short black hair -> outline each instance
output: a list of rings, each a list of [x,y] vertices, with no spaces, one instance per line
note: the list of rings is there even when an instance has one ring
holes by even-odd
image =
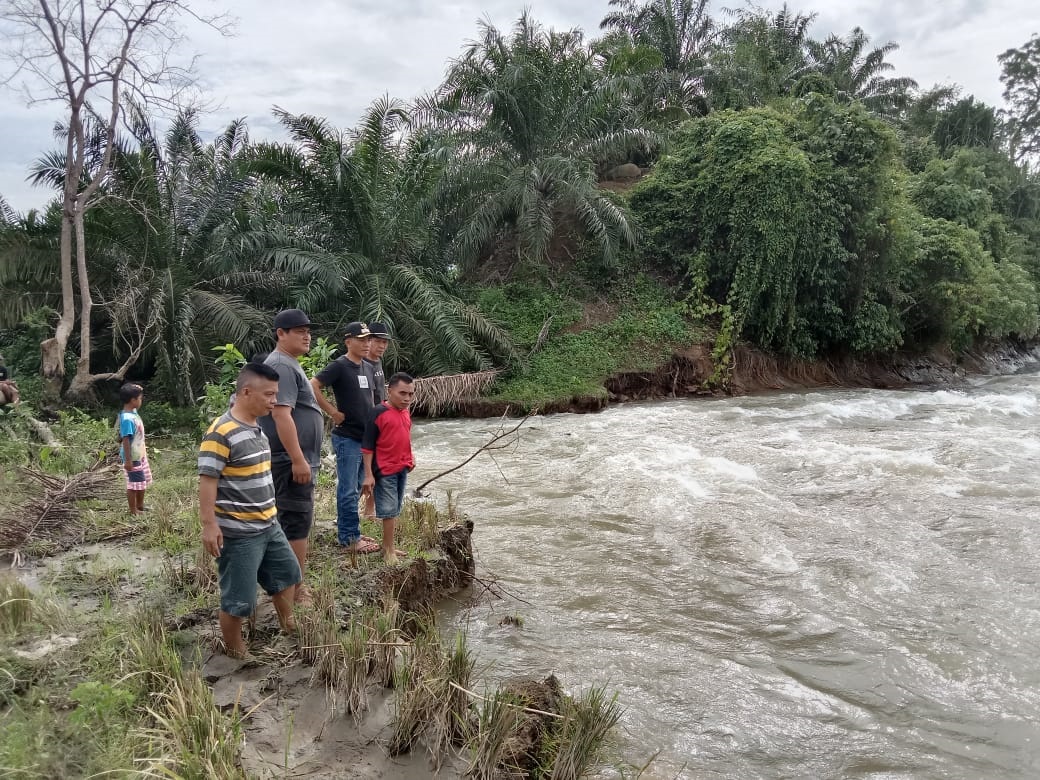
[[[249,359],[248,363],[264,363],[271,352],[257,352],[252,355]]]
[[[404,372],[398,372],[391,375],[387,383],[388,388],[400,383],[405,383],[410,384],[414,382],[414,378],[410,375]]]
[[[126,383],[120,387],[118,394],[121,403],[125,404],[134,399],[140,397],[143,393],[143,388],[141,385],[134,383]]]
[[[239,373],[236,384],[236,390],[241,390],[246,387],[252,385],[257,378],[278,382],[279,380],[279,375],[276,369],[271,366],[264,363],[250,362],[244,365]]]

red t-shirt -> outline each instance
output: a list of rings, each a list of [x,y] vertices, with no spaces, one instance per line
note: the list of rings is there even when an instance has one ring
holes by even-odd
[[[395,474],[414,467],[414,458],[411,446],[410,433],[412,422],[408,409],[398,410],[385,402],[374,408],[365,428],[361,448],[363,453],[374,453],[373,468],[374,475],[378,478]]]

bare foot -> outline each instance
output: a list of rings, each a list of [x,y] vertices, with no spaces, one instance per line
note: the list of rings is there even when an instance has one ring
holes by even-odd
[[[311,606],[313,602],[313,594],[307,586],[303,584],[299,584],[296,588],[294,599],[294,603],[301,606]]]
[[[397,551],[392,550],[390,551],[384,551],[383,556],[384,562],[388,565],[396,565],[399,560],[397,555]]]

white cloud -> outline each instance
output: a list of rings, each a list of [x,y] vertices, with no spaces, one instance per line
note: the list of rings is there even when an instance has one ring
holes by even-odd
[[[515,0],[449,0],[440,4],[410,0],[318,0],[294,5],[280,0],[252,0],[248,5],[221,0],[196,6],[202,13],[224,8],[238,15],[236,37],[223,38],[210,29],[191,27],[184,48],[199,52],[199,83],[209,101],[219,107],[201,116],[203,133],[216,133],[232,118],[246,116],[252,138],[281,137],[281,131],[271,113],[272,106],[322,116],[340,128],[353,125],[366,106],[384,93],[407,100],[438,86],[450,59],[460,54],[466,41],[477,37],[477,21],[485,17],[498,27],[509,29],[524,5]],[[929,5],[907,0],[879,4],[870,0],[849,0],[841,5],[823,0],[806,0],[791,7],[820,13],[812,33],[818,37],[862,26],[877,45],[893,39],[902,46],[891,58],[898,75],[911,75],[924,87],[953,80],[988,103],[1000,102],[996,55],[1008,48],[1021,45],[1040,27],[1040,12],[1033,0],[959,0]],[[0,191],[18,210],[41,205],[47,198],[42,191],[29,189],[23,181],[31,161],[52,147],[50,127],[61,116],[56,106],[27,110],[18,94],[0,91]],[[598,23],[608,9],[607,0],[535,0],[527,4],[533,17],[547,26],[559,28],[581,27],[590,38],[599,34]],[[734,4],[715,0],[716,13],[721,17],[721,7]],[[765,7],[779,8],[782,2],[767,0]]]

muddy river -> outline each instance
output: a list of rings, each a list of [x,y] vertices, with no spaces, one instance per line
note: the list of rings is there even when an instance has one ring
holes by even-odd
[[[646,776],[704,778],[1035,778],[1040,774],[1040,378],[1035,366],[1013,376],[981,378],[955,389],[784,393],[748,398],[628,404],[594,415],[556,415],[529,422],[516,449],[485,456],[436,483],[438,496],[451,487],[477,526],[474,539],[480,565],[520,598],[449,617],[467,622],[472,646],[491,677],[554,672],[571,688],[596,683],[617,691],[623,704],[622,739],[626,758],[639,765],[658,754]],[[498,426],[495,421],[458,420],[416,425],[417,481],[469,455]],[[522,627],[498,624],[507,614],[522,618]]]

